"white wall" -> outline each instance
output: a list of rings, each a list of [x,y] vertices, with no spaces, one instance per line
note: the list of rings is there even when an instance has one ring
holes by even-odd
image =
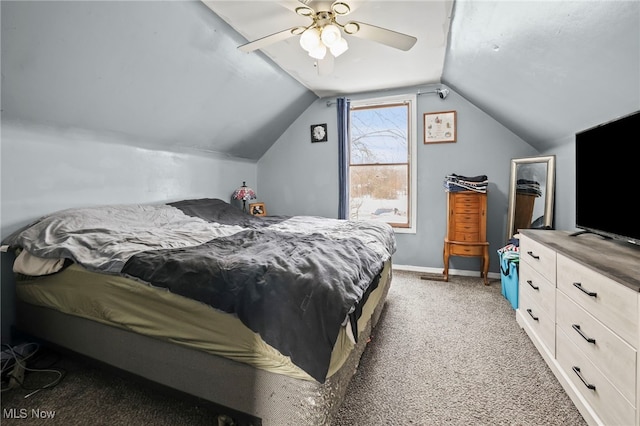
[[[193,198],[219,198],[229,202],[234,189],[246,181],[259,192],[256,182],[256,163],[248,161],[193,153],[177,153],[157,151],[131,146],[132,142],[122,136],[71,129],[64,129],[4,121],[1,128],[0,165],[1,182],[0,211],[1,237],[5,238],[12,232],[45,214],[65,208],[117,203],[151,203]],[[2,341],[6,342],[13,317],[15,296],[9,256],[3,253],[0,288],[2,297]]]

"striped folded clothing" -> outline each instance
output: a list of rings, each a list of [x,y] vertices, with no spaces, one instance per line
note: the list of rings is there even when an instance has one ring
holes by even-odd
[[[536,181],[529,180],[525,179],[518,179],[516,185],[516,192],[523,194],[532,194],[539,198],[542,194],[540,184]]]
[[[454,174],[446,175],[443,185],[447,192],[472,191],[486,193],[488,185],[488,179],[486,175],[483,175],[470,177]]]

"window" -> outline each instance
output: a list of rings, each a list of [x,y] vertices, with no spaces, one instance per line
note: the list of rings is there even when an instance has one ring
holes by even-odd
[[[416,95],[404,95],[351,102],[349,154],[349,213],[352,220],[370,220],[387,222],[394,227],[397,232],[415,232],[416,180],[415,165],[416,137]]]

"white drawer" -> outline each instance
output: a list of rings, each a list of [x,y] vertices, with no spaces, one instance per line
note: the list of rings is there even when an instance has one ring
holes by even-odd
[[[518,274],[519,274],[519,295],[526,294],[525,298],[529,298],[535,301],[539,306],[543,310],[551,317],[555,317],[555,294],[556,290],[555,285],[551,283],[536,271],[533,268],[528,262],[520,262]]]
[[[519,246],[520,248],[520,262],[525,262],[529,264],[552,284],[556,284],[556,252],[552,249],[545,246],[521,234]]]
[[[565,375],[578,391],[588,402],[605,425],[635,425],[635,408],[604,376],[587,358],[584,353],[573,344],[559,327],[557,333],[557,360]],[[596,389],[588,389],[588,385],[594,386]],[[580,370],[574,371],[574,367]],[[580,377],[584,378],[584,383]]]
[[[558,276],[557,287],[584,309],[619,335],[631,345],[636,347],[638,338],[638,296],[637,292],[606,277],[558,253],[557,259],[558,267]]]
[[[555,320],[554,316],[549,314],[541,308],[534,298],[531,297],[529,293],[519,294],[519,305],[518,309],[531,330],[535,333],[539,341],[545,345],[552,356],[555,354]]]
[[[635,407],[636,403],[636,350],[580,307],[561,291],[557,293],[557,314],[556,319],[557,327],[562,330],[565,334],[612,383]]]

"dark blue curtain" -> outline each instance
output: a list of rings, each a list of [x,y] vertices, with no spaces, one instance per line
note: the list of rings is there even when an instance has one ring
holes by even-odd
[[[349,119],[350,115],[350,103],[349,99],[343,98],[337,98],[337,110],[338,118],[337,122],[338,132],[339,190],[339,206],[338,219],[346,219],[349,217],[348,212],[349,205],[348,170],[349,131],[350,127]]]

